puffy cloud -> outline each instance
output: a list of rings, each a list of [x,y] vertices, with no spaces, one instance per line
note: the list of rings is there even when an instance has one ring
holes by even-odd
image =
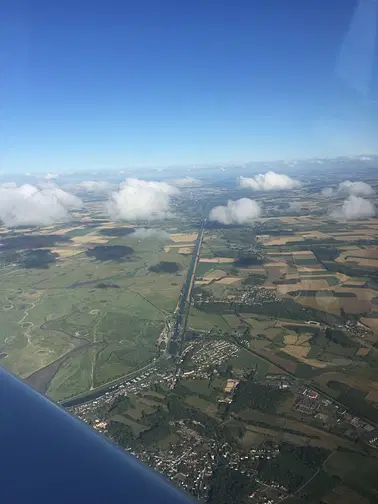
[[[170,197],[178,192],[178,189],[165,182],[146,181],[132,178],[128,178],[120,186],[119,190],[112,193],[108,206],[109,213],[114,218],[125,220],[147,220],[160,219],[166,217],[169,211],[170,201]]]
[[[172,185],[176,186],[177,187],[186,187],[197,186],[201,185],[201,181],[197,179],[190,177],[186,176],[186,177],[178,179],[175,179],[171,181]]]
[[[0,188],[9,189],[9,188],[13,188],[17,187],[17,184],[14,182],[6,182],[1,184],[0,183]]]
[[[78,197],[68,192],[61,189],[61,188],[54,186],[46,187],[41,190],[42,194],[46,195],[50,195],[51,197],[55,198],[66,208],[76,209],[81,208],[83,204],[82,200]]]
[[[59,178],[59,175],[57,174],[51,173],[47,173],[42,177],[46,180],[53,180]]]
[[[348,180],[339,184],[338,191],[341,194],[345,194],[357,196],[370,196],[375,194],[375,191],[372,186],[364,182],[359,181],[357,182],[352,182]]]
[[[346,199],[340,207],[331,212],[331,217],[338,220],[353,220],[369,218],[374,216],[376,212],[375,205],[370,201],[358,196],[352,195]]]
[[[333,196],[335,192],[333,188],[329,187],[330,188],[323,188],[321,192],[322,196],[323,196],[328,198]]]
[[[366,183],[361,181],[353,182],[346,180],[338,185],[337,189],[329,188],[331,187],[325,188],[320,192],[325,197],[354,195],[355,196],[370,196],[375,194],[375,191],[372,186]]]
[[[82,181],[74,186],[75,191],[84,191],[92,193],[106,193],[111,191],[114,187],[114,185],[106,181]]]
[[[153,238],[158,239],[163,239],[170,240],[170,235],[166,232],[164,230],[151,228],[139,228],[135,230],[135,231],[131,236],[136,238],[143,239]]]
[[[241,187],[246,188],[250,188],[254,190],[261,190],[265,191],[274,190],[281,190],[299,188],[302,184],[297,180],[293,179],[287,175],[281,174],[276,173],[270,170],[268,173],[262,174],[257,175],[251,178],[241,176],[239,179],[239,183]]]
[[[300,212],[302,208],[302,204],[298,201],[294,201],[289,203],[289,208],[287,209],[291,212],[296,212],[296,213]]]
[[[33,185],[26,184],[19,187],[0,187],[0,218],[6,226],[31,225],[49,225],[61,221],[69,220],[71,216],[70,217],[69,208],[80,208],[83,202],[75,196],[53,185],[49,185],[43,188],[39,188]]]
[[[235,201],[230,199],[225,206],[217,206],[212,209],[209,216],[210,220],[219,222],[223,224],[246,224],[250,223],[261,214],[261,207],[256,201],[248,198],[242,198]]]

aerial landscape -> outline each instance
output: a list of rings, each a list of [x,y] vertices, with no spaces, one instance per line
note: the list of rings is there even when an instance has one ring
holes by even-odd
[[[89,181],[77,185],[52,181],[42,188],[29,184],[3,183],[1,189],[1,348],[2,365],[164,474],[203,502],[293,502],[357,503],[374,502],[378,494],[375,475],[378,468],[378,220],[374,212],[378,201],[377,156],[353,157],[292,163],[286,170],[260,172],[261,166],[214,168],[181,178],[152,181],[126,178],[121,184]]]
[[[0,95],[0,449],[9,468],[0,472],[0,496],[4,502],[49,504],[142,503],[171,504],[179,499],[208,504],[377,504],[378,500],[378,98],[377,44],[378,0],[318,0],[278,2],[274,0],[102,1],[6,0],[0,4]],[[77,427],[76,443],[65,426]],[[15,397],[21,388],[32,402]],[[25,404],[42,404],[41,413]],[[3,390],[9,403],[2,405]]]

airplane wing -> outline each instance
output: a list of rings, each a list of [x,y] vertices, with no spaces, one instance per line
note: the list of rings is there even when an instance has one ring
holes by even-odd
[[[169,481],[156,473],[85,424],[21,381],[0,368],[0,498],[1,502],[12,504],[106,504],[143,504],[147,503],[162,504],[193,504],[193,500],[171,485]]]

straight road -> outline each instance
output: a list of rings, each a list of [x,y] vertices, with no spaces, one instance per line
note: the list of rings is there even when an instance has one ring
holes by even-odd
[[[185,330],[186,326],[192,291],[196,274],[196,270],[198,265],[205,227],[208,218],[205,218],[202,223],[195,244],[192,261],[189,267],[184,285],[182,289],[178,306],[178,311],[176,316],[176,320],[173,327],[171,339],[168,348],[174,356],[178,354],[181,350]]]

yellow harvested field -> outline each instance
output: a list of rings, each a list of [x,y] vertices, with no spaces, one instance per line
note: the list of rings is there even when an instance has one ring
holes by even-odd
[[[315,271],[317,272],[302,272],[300,276],[301,278],[306,280],[313,279],[315,280],[322,279],[325,277],[337,277],[337,273],[328,273],[320,271]]]
[[[197,233],[176,233],[174,234],[170,234],[170,238],[175,242],[194,242],[197,238]]]
[[[168,246],[165,246],[164,249],[173,249],[180,248],[184,246],[192,247],[194,246],[190,243],[186,244],[184,243],[180,243],[178,244],[172,244]]]
[[[220,257],[218,258],[200,258],[200,262],[207,263],[231,263],[235,261],[235,259],[234,258],[230,258]]]
[[[293,217],[287,216],[289,217],[280,217],[279,220],[284,223],[291,224],[295,224],[299,222],[299,218],[297,217]],[[273,217],[272,220],[274,219]]]
[[[314,257],[314,255],[312,251],[294,251],[290,253],[292,254],[290,255],[295,256],[306,256],[306,258],[310,258]]]
[[[340,313],[340,305],[338,299],[331,297],[301,296],[295,299],[296,302],[304,306],[311,308],[318,309],[322,311],[333,313]]]
[[[368,327],[376,334],[378,334],[378,318],[372,318],[362,317],[360,320],[362,324],[363,324]]]
[[[310,345],[305,345],[301,346],[295,345],[286,345],[285,347],[281,349],[283,351],[297,358],[300,357],[306,357],[310,349]]]
[[[288,273],[285,275],[285,279],[295,279],[299,278],[299,274],[297,273]]]
[[[263,285],[264,289],[273,290],[277,290],[277,286],[273,284],[267,283]]]
[[[285,295],[290,292],[297,290],[298,288],[299,283],[295,284],[279,284],[276,286],[277,290],[280,294]]]
[[[273,262],[269,263],[264,263],[264,267],[266,268],[273,267],[278,267],[282,268],[282,267],[286,268],[287,267],[287,263],[285,262]]]
[[[365,240],[367,239],[366,234],[358,234],[360,235],[354,234],[340,235],[334,236],[334,234],[330,236],[339,241],[354,241]],[[370,237],[370,239],[373,239],[374,235],[373,233]]]
[[[69,227],[62,229],[55,230],[54,229],[53,234],[58,235],[64,235],[69,232],[74,230],[78,230],[85,229],[85,227],[83,226],[72,226],[74,227]]]
[[[317,272],[326,271],[324,267],[323,266],[319,264],[319,265],[308,266],[300,265],[296,265],[297,271],[300,272],[313,272],[311,271]]]
[[[329,233],[330,236],[334,236],[353,235],[357,235],[361,234],[361,221],[357,221],[356,224],[356,225],[359,229],[351,231],[345,231],[335,232]],[[363,232],[367,234],[374,234],[376,230],[372,229],[363,229]]]
[[[286,252],[267,252],[266,256],[280,256],[285,257],[289,259],[291,257],[292,253]]]
[[[295,345],[297,344],[298,336],[294,334],[284,335],[284,341],[285,345]]]
[[[315,238],[320,239],[328,239],[329,237],[329,235],[325,233],[319,231],[313,230],[315,231],[306,232],[302,233],[306,240],[307,239]]]
[[[345,262],[346,260],[353,261],[357,260],[357,258],[361,256],[362,250],[360,247],[350,248],[350,247],[343,248],[344,251],[340,253],[340,254],[335,261],[341,263]],[[349,257],[351,256],[356,256],[353,258]],[[340,249],[342,249],[341,246]]]
[[[337,277],[338,277],[341,283],[349,282],[351,278],[351,277],[348,276],[344,274],[338,272],[333,275]],[[331,276],[333,276],[332,274]]]
[[[306,356],[311,346],[306,347],[300,346],[286,346],[280,350],[294,357],[298,360],[313,367],[320,368],[325,368],[331,365],[330,363],[327,363],[313,359],[307,359]],[[301,353],[303,350],[303,354]]]
[[[99,225],[97,229],[104,229],[113,228],[115,225],[116,224],[112,221],[109,222],[104,224]],[[136,228],[139,227],[132,224],[125,224],[117,223],[117,228]],[[93,222],[92,219],[91,222]]]
[[[367,282],[363,281],[361,281],[351,279],[343,283],[346,284],[343,286],[362,286]]]
[[[191,255],[193,252],[193,247],[180,247],[178,252],[181,254],[187,255]]]
[[[195,281],[195,285],[207,285],[214,279],[210,279],[206,280],[197,280]]]
[[[217,281],[217,283],[222,284],[228,285],[231,284],[236,283],[242,279],[239,277],[235,277],[227,276],[229,277],[225,277]]]
[[[96,233],[91,234],[93,233],[81,236],[72,237],[72,241],[77,245],[92,243],[104,244],[108,243],[109,239],[109,237],[100,236],[95,234]]]
[[[310,334],[302,334],[298,336],[297,346],[298,345],[302,345],[306,343],[311,339],[312,335]]]
[[[368,394],[365,399],[368,401],[376,403],[378,403],[378,390],[371,390]]]
[[[358,260],[358,264],[362,266],[365,266],[369,267],[378,268],[378,259],[373,259],[361,258],[359,259]]]
[[[318,279],[303,279],[303,277],[299,283],[291,285],[292,289],[290,290],[329,290],[330,288],[327,281],[326,280]]]
[[[353,251],[357,250],[361,250],[361,248],[355,245],[339,245],[338,248],[340,250],[353,250]]]
[[[304,323],[296,322],[292,321],[294,322],[277,321],[277,326],[284,326],[282,327],[289,326],[295,326],[304,327],[308,327],[308,324]]]
[[[210,280],[219,279],[227,276],[227,273],[222,270],[215,270],[209,273],[204,276],[204,280]]]
[[[287,236],[282,236],[278,238],[271,238],[264,240],[262,240],[264,245],[265,246],[284,245],[287,243],[302,241],[303,241],[303,237],[301,236],[297,236],[289,235]],[[261,237],[257,236],[255,237],[258,239]]]
[[[60,257],[63,258],[71,257],[78,254],[82,253],[82,250],[77,248],[69,247],[67,248],[50,248],[51,252],[59,254]]]
[[[364,356],[368,355],[369,351],[370,353],[370,348],[362,347],[360,347],[356,353],[356,355],[360,356]]]

